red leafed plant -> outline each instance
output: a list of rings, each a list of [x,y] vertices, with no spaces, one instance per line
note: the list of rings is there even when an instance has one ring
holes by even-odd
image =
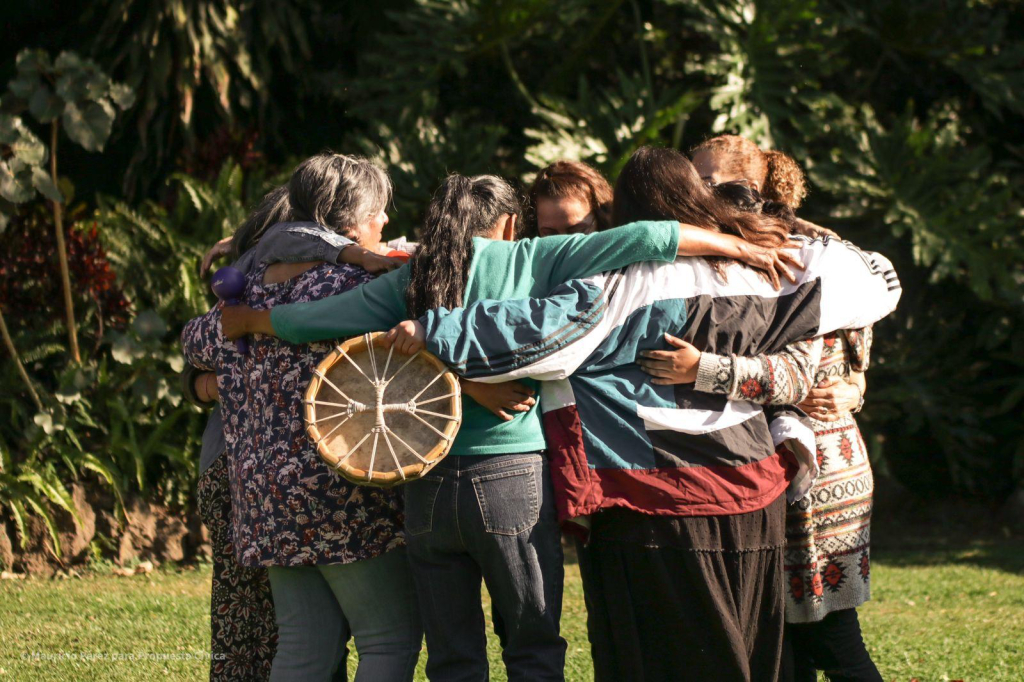
[[[43,211],[29,211],[12,221],[0,242],[0,303],[12,327],[39,328],[62,316],[61,282],[52,276],[54,251],[56,247],[52,225],[44,225],[48,217]],[[75,284],[75,296],[87,306],[91,303],[95,309],[99,328],[96,333],[102,334],[102,328],[124,329],[129,321],[131,306],[118,284],[116,275],[106,257],[95,222],[75,222],[72,214],[65,228],[69,267]]]

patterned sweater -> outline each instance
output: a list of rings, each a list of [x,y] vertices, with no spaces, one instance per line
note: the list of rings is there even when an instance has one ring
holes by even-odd
[[[867,451],[854,417],[848,412],[832,423],[811,420],[815,430],[817,464],[821,470],[808,496],[788,508],[784,567],[787,578],[786,621],[794,623],[816,622],[832,611],[857,607],[870,598],[870,518],[872,506],[873,479]],[[752,357],[720,356],[707,353],[702,354],[696,390],[726,395],[729,399],[765,404],[799,404],[815,384],[831,377],[848,381],[853,373],[867,371],[872,339],[871,327],[861,330],[847,330],[791,345],[781,354]]]
[[[772,445],[794,428],[787,418],[768,421],[759,405],[697,391],[691,386],[655,386],[635,363],[639,351],[664,347],[663,334],[670,333],[715,353],[745,355],[778,352],[792,342],[838,329],[868,326],[893,310],[900,296],[900,285],[889,260],[837,240],[801,238],[800,258],[806,267],[796,282],[777,291],[749,267],[730,266],[725,281],[702,259],[688,258],[664,265],[643,264],[562,285],[544,299],[477,302],[463,309],[430,311],[424,318],[428,349],[464,376],[489,382],[528,377],[542,379],[541,401],[560,516],[565,520],[617,506],[655,515],[713,515],[760,510],[787,488],[787,466]],[[806,435],[813,451],[813,432]]]

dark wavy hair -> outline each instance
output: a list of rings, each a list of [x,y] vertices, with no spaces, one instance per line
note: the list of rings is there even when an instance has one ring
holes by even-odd
[[[737,183],[712,187],[703,181],[687,157],[675,149],[648,147],[640,147],[628,160],[615,185],[613,212],[614,225],[619,225],[642,220],[674,220],[710,230],[737,236],[755,245],[773,247],[782,245],[791,231],[791,217],[750,212],[739,207],[733,199],[743,186]],[[723,258],[707,258],[717,272],[722,273]]]
[[[521,211],[520,201],[514,189],[504,180],[492,174],[470,177],[454,174],[448,177],[434,195],[428,207],[418,250],[410,262],[410,280],[406,290],[407,309],[411,317],[417,318],[437,307],[454,308],[462,305],[473,253],[473,237],[487,234],[503,214],[519,215]]]

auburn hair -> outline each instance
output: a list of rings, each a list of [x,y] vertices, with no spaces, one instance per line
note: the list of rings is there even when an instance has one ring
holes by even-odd
[[[591,166],[582,162],[566,160],[560,160],[549,165],[538,172],[528,191],[528,197],[530,205],[529,226],[533,234],[537,234],[538,230],[536,214],[536,205],[539,198],[559,199],[574,198],[586,203],[595,217],[596,230],[600,231],[608,229],[611,225],[613,191],[611,186],[601,173]]]
[[[805,177],[799,165],[789,155],[773,150],[764,151],[747,138],[734,135],[721,135],[709,139],[694,147],[690,153],[691,159],[697,152],[707,152],[715,155],[719,164],[728,175],[744,179],[756,184],[761,195],[767,200],[784,204],[794,210],[798,208],[807,194]]]

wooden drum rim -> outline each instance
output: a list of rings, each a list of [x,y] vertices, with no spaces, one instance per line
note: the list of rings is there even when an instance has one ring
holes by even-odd
[[[385,371],[393,363],[398,367],[390,377],[376,377],[376,367],[372,368],[376,379],[386,379],[388,383],[408,364],[418,358],[426,361],[438,371],[438,376],[427,385],[440,381],[448,386],[450,397],[445,397],[452,417],[440,432],[437,445],[425,453],[415,453],[421,461],[388,471],[373,470],[372,473],[349,465],[327,447],[324,436],[317,425],[317,396],[324,383],[341,393],[325,376],[339,362],[355,362],[350,355],[364,353],[375,339],[382,336],[384,331],[352,338],[336,346],[317,366],[304,395],[304,414],[307,434],[317,446],[318,453],[329,466],[349,480],[362,485],[388,487],[421,477],[447,454],[460,427],[462,415],[461,388],[458,378],[435,356],[426,351],[421,351],[411,356],[401,355],[390,350]],[[367,375],[357,366],[358,371],[373,384]],[[386,447],[382,454],[386,456],[390,453]],[[362,441],[351,450],[357,450]]]

